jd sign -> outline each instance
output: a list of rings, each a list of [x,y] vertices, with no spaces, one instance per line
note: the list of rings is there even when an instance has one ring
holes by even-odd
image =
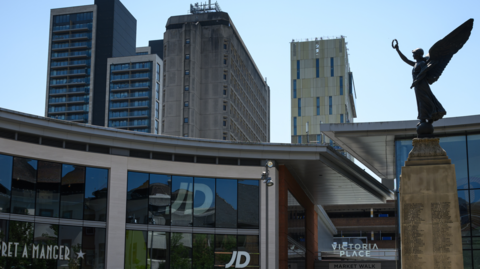
[[[249,264],[250,260],[250,256],[248,252],[242,251],[233,251],[232,257],[229,263],[225,265],[225,268],[230,268],[236,260],[235,268],[244,268]],[[241,258],[243,255],[246,259],[244,263],[242,265],[241,260]]]

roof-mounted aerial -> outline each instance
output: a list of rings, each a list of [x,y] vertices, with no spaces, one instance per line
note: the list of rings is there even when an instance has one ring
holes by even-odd
[[[205,13],[214,12],[221,12],[221,9],[217,1],[213,4],[211,4],[211,0],[209,0],[208,4],[206,3],[203,4],[201,3],[190,4],[190,13],[193,14]]]

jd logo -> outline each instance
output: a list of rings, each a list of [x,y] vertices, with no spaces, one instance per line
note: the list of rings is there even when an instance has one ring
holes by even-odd
[[[238,251],[238,253],[237,255],[237,251],[233,251],[232,257],[229,263],[225,265],[225,268],[230,268],[236,260],[235,268],[244,268],[249,264],[250,260],[250,256],[248,252],[242,251]],[[242,256],[245,256],[246,259],[244,263],[242,264],[241,265],[241,260]]]

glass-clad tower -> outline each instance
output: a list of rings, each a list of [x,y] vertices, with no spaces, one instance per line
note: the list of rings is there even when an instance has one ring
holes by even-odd
[[[136,20],[119,0],[96,0],[94,5],[72,7],[55,9],[51,10],[46,96],[45,117],[85,123],[103,126],[105,121],[107,72],[107,59],[113,57],[135,56],[136,52]]]
[[[159,120],[161,117],[160,104],[162,103],[161,88],[163,76],[161,76],[162,72],[163,63],[157,54],[141,54],[136,56],[112,58],[108,59],[108,76],[109,86],[107,92],[108,113],[105,117],[106,121],[105,126],[127,130],[159,134]]]
[[[94,78],[91,76],[92,64],[92,42],[95,32],[93,27],[96,10],[95,6],[90,6],[74,8],[66,14],[63,12],[52,12],[48,74],[47,87],[47,96],[46,115],[52,118],[87,123],[91,123],[91,117],[89,117],[91,93],[90,88]]]

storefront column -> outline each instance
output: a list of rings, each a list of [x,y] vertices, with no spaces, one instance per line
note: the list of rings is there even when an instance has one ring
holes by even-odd
[[[126,215],[126,204],[127,182],[127,173],[128,161],[127,157],[113,156],[111,158],[111,165],[109,185],[109,194],[107,226],[106,263],[106,268],[124,268],[125,236],[126,223],[125,219]]]

